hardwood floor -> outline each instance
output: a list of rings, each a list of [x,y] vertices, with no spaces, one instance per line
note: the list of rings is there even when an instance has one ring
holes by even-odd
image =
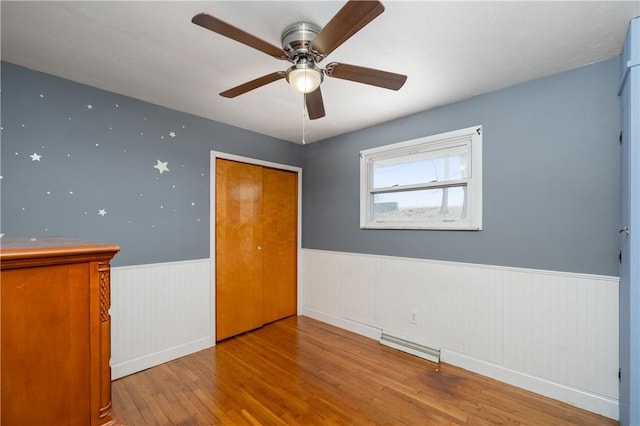
[[[218,424],[275,425],[315,424],[336,425],[362,425],[366,424],[411,425],[467,424],[482,425],[505,424],[554,425],[616,425],[615,421],[573,407],[484,377],[447,364],[438,365],[384,346],[375,341],[305,317],[291,317],[237,337],[226,340],[211,348],[118,380],[113,383],[113,404],[116,417],[125,425],[214,425]]]

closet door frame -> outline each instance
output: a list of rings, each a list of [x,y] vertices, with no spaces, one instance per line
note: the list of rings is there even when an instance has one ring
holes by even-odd
[[[297,239],[296,245],[297,267],[296,279],[297,295],[297,311],[299,316],[302,311],[303,305],[303,293],[301,283],[302,271],[300,259],[301,259],[301,224],[302,202],[302,168],[294,166],[251,158],[212,150],[210,153],[210,234],[209,238],[210,246],[211,278],[210,317],[210,331],[215,346],[216,338],[216,237],[216,159],[222,159],[288,171],[295,172],[297,176]]]

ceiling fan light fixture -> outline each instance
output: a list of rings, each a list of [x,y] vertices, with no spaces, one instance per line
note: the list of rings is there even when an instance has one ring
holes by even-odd
[[[299,63],[287,69],[286,78],[290,85],[296,90],[302,93],[310,93],[316,90],[320,85],[323,80],[323,75],[321,70],[312,63]]]
[[[281,79],[285,78],[295,90],[304,94],[304,101],[310,121],[326,116],[320,87],[325,76],[379,87],[392,90],[399,90],[405,83],[407,76],[370,68],[334,62],[322,69],[317,66],[332,52],[373,20],[385,10],[380,0],[347,0],[343,7],[334,15],[323,28],[308,22],[298,22],[287,26],[281,34],[281,48],[270,43],[207,13],[199,13],[192,18],[192,23],[218,34],[262,52],[276,59],[289,61],[293,64],[285,71],[277,71],[262,76],[224,91],[219,95],[228,98],[233,98]]]

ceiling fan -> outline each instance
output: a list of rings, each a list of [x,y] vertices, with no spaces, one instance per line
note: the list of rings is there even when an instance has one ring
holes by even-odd
[[[293,65],[285,71],[276,71],[237,86],[220,93],[223,97],[232,98],[278,80],[285,78],[292,87],[305,94],[305,101],[309,118],[313,120],[326,116],[320,86],[325,76],[357,82],[393,90],[399,90],[408,78],[404,75],[336,62],[327,64],[323,70],[317,65],[343,43],[384,11],[384,6],[378,1],[349,0],[323,28],[307,22],[301,22],[293,24],[284,29],[281,36],[282,48],[276,46],[206,13],[199,13],[191,19],[193,23],[265,53],[275,58],[290,61]]]

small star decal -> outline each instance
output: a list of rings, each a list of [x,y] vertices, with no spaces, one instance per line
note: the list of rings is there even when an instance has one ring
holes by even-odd
[[[108,212],[104,209],[99,209],[98,214],[98,215],[103,216],[105,216],[107,213]]]
[[[168,164],[168,162],[163,162],[158,159],[157,162],[158,163],[154,166],[153,167],[157,169],[159,172],[161,174],[166,171],[170,171],[167,166]]]
[[[172,138],[175,138],[176,137],[176,133],[172,131],[168,133],[170,134],[168,135]]]
[[[92,110],[93,108],[94,107],[90,104],[88,104],[87,107],[87,109]]]
[[[35,153],[31,155],[30,156],[33,162],[34,161],[41,161],[41,155],[39,155],[36,153]]]

